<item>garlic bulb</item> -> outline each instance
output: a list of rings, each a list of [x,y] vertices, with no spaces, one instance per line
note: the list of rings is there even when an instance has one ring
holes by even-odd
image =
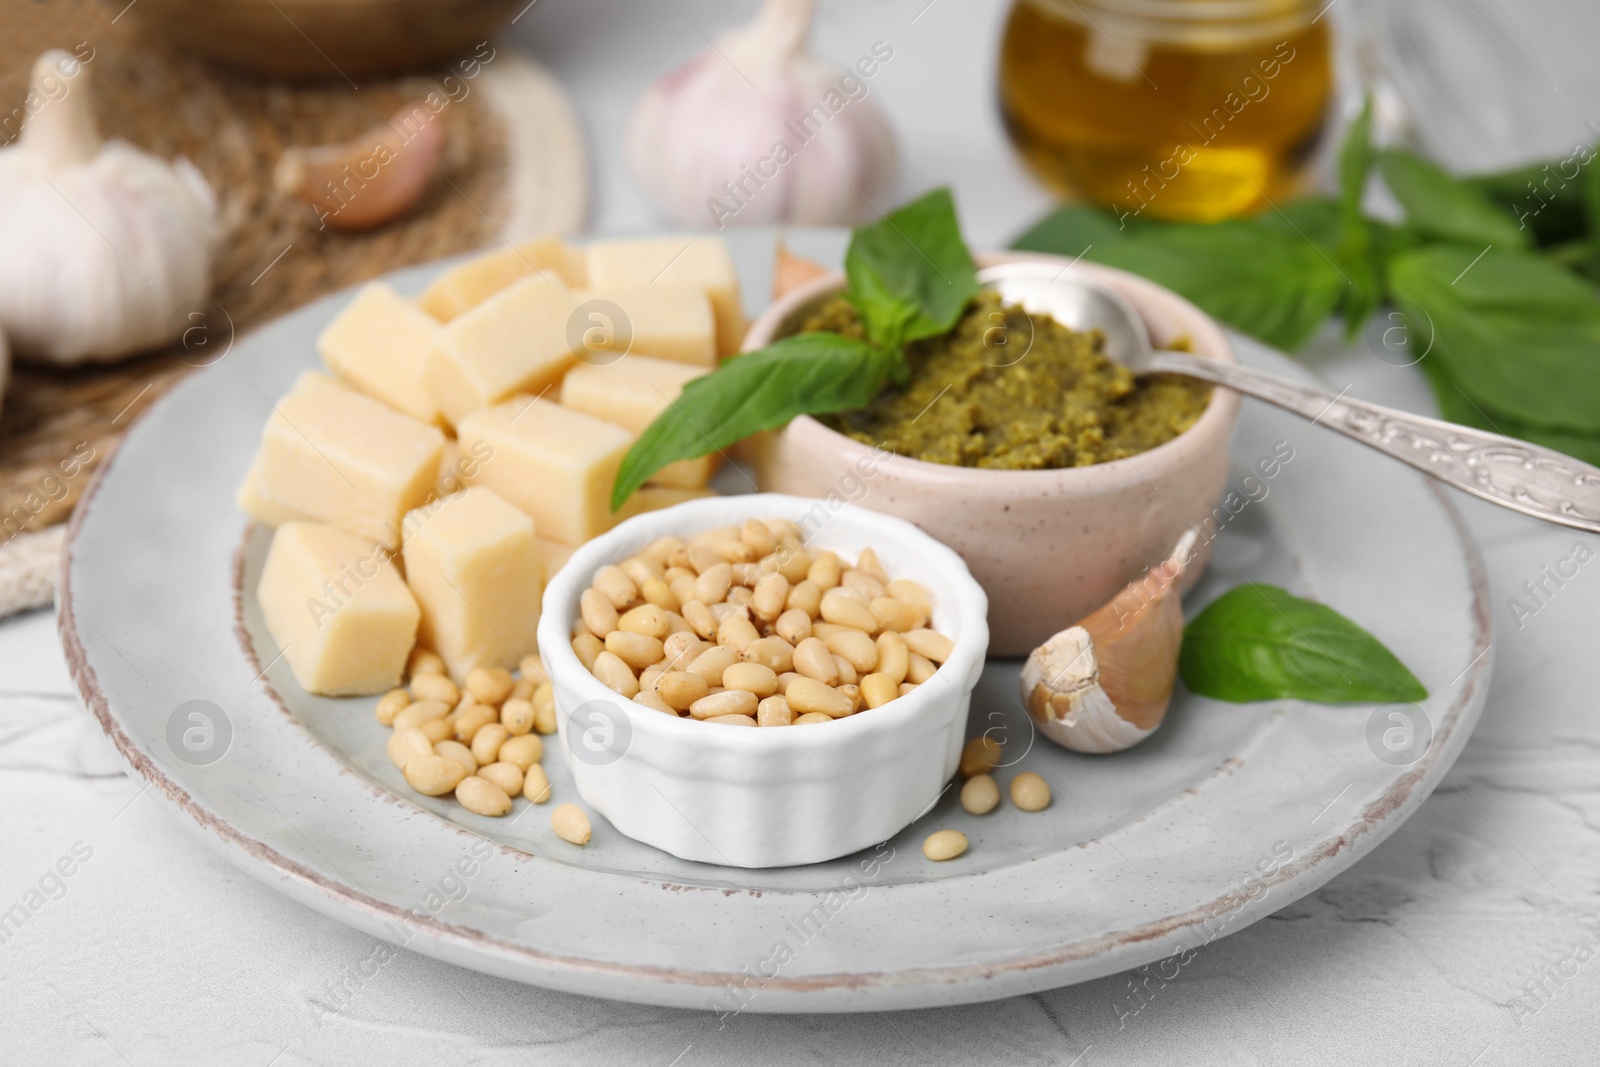
[[[24,127],[17,145],[0,150],[0,321],[18,357],[62,365],[110,361],[175,339],[184,327],[183,306],[208,296],[215,207],[210,189],[192,165],[181,159],[170,164],[119,140],[101,142],[93,120],[86,66],[62,50],[42,54],[33,65],[30,98],[45,101]]]
[[[422,100],[405,104],[389,121],[345,143],[308,148],[290,148],[281,155],[273,177],[278,190],[306,202],[315,209],[319,224],[345,230],[365,230],[385,223],[407,212],[428,188],[439,165],[446,141],[444,120]]]
[[[847,72],[832,68],[807,54],[805,47],[812,20],[813,0],[766,0],[755,22],[725,34],[716,44],[658,82],[637,102],[628,124],[625,147],[630,172],[656,205],[677,221],[691,225],[768,224],[784,221],[805,224],[845,224],[862,218],[893,181],[897,155],[892,129],[870,95],[869,81],[895,53],[881,40]]]
[[[1100,755],[1125,750],[1150,736],[1165,718],[1175,678],[1184,622],[1177,585],[1185,566],[1194,553],[1196,533],[1186,533],[1168,560],[1129,585],[1110,602],[1074,626],[1055,635],[1031,653],[1022,671],[1021,690],[1025,707],[1045,736],[1073,751]]]
[[[776,242],[772,279],[771,299],[776,300],[805,284],[831,273],[829,269],[817,261],[792,254],[781,238]]]

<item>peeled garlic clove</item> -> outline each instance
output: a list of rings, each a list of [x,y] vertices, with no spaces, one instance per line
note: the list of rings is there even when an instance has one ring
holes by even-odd
[[[1116,598],[1074,626],[1053,636],[1030,655],[1022,671],[1021,690],[1024,705],[1043,735],[1073,751],[1100,755],[1125,750],[1145,739],[1162,723],[1168,707],[1176,674],[1184,622],[1178,586],[1185,565],[1192,556],[1196,537],[1190,530],[1169,559],[1123,589]]]
[[[776,246],[772,285],[772,298],[776,300],[816,278],[828,275],[830,271],[824,265],[808,258],[795,255],[789,251],[783,241],[779,240]]]
[[[766,0],[755,22],[723,35],[716,44],[661,80],[640,98],[629,120],[624,147],[631,175],[656,205],[676,220],[691,225],[770,224],[782,221],[813,225],[851,223],[865,216],[892,181],[898,158],[892,129],[871,95],[868,77],[831,68],[806,52],[814,0]],[[881,41],[856,69],[874,71],[894,55]]]
[[[344,144],[287,149],[280,158],[273,177],[279,191],[305,201],[316,209],[319,223],[343,230],[366,230],[395,219],[412,207],[426,190],[438,168],[445,145],[444,121],[420,100],[404,106],[387,122]]]
[[[119,140],[102,142],[94,123],[87,65],[64,51],[53,50],[38,57],[32,71],[29,109],[39,102],[15,145],[0,150],[0,323],[17,357],[61,365],[109,361],[174,340],[188,323],[183,307],[205,299],[210,289],[211,247],[215,232],[215,202],[207,183],[186,159],[167,162]]]

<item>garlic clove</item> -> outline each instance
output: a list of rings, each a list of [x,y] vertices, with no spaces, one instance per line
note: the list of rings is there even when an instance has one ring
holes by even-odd
[[[772,299],[777,300],[793,290],[819,277],[828,275],[831,271],[819,262],[792,254],[780,238],[776,244],[772,286]]]
[[[95,127],[87,65],[64,52],[52,50],[34,64],[29,101],[41,101],[14,145],[0,150],[0,322],[16,357],[62,365],[109,361],[172,341],[187,324],[181,312],[208,295],[216,205],[205,179],[184,159],[167,162],[119,140],[103,141]]]
[[[282,155],[273,174],[278,190],[314,206],[320,223],[342,230],[366,230],[388,222],[407,212],[428,188],[439,166],[446,140],[443,118],[418,100],[404,106],[387,122],[343,144],[287,149]]]
[[[724,34],[714,45],[656,83],[640,97],[629,119],[624,150],[632,177],[659,208],[680,222],[718,227],[778,223],[833,224],[857,222],[893,181],[898,156],[892,129],[870,94],[869,78],[830,67],[806,53],[814,0],[766,0],[755,22]],[[873,57],[863,57],[857,69],[874,71],[894,54],[891,48],[875,46]]]
[[[1197,535],[1192,530],[1185,534],[1169,559],[1123,589],[1112,601],[1034,650],[1023,667],[1021,686],[1023,703],[1044,736],[1074,751],[1099,755],[1125,750],[1151,735],[1165,718],[1175,680],[1184,622],[1178,587],[1185,566],[1193,554]]]

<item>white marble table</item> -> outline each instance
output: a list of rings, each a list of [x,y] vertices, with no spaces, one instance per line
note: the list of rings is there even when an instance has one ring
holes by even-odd
[[[1138,999],[1127,975],[1024,998],[964,1008],[837,1017],[738,1016],[721,1029],[714,1014],[602,1002],[515,985],[402,951],[373,974],[374,941],[298,905],[211,855],[171,811],[141,790],[73,695],[47,611],[0,623],[0,908],[38,903],[27,920],[0,931],[0,1064],[629,1064],[904,1063],[1151,1064],[1588,1064],[1600,1056],[1600,699],[1600,570],[1584,569],[1518,629],[1505,602],[1580,538],[1461,500],[1487,560],[1497,612],[1496,674],[1481,726],[1444,785],[1388,842],[1320,891],[1209,947],[1172,982]],[[882,37],[897,53],[874,86],[908,141],[906,190],[953,182],[975,242],[1000,242],[1041,211],[1047,201],[1014,164],[991,111],[992,54],[1001,10],[993,3],[825,4],[818,42],[827,54],[847,61]],[[713,3],[542,0],[513,33],[572,89],[595,145],[600,229],[645,229],[652,219],[617,164],[616,138],[629,100],[670,58],[685,55],[719,24]],[[1337,387],[1416,410],[1431,408],[1419,376],[1327,339],[1308,358]],[[1382,516],[1374,516],[1370,537],[1384,537]]]

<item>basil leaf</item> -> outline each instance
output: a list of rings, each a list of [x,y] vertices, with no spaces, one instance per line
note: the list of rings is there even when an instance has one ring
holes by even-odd
[[[1505,250],[1527,248],[1530,240],[1513,215],[1477,188],[1453,177],[1434,164],[1412,153],[1398,150],[1388,150],[1379,154],[1378,164],[1385,183],[1406,212],[1407,222],[1425,234],[1481,247],[1489,245]]]
[[[1591,464],[1600,465],[1600,434],[1583,434],[1547,429],[1529,424],[1492,406],[1467,396],[1449,376],[1441,362],[1425,359],[1420,365],[1428,378],[1433,389],[1441,417],[1449,421],[1521,439],[1548,447]]]
[[[1509,211],[1521,229],[1529,231],[1540,246],[1582,238],[1585,233],[1585,214],[1582,191],[1574,173],[1566,173],[1568,166],[1586,166],[1595,158],[1593,150],[1585,149],[1583,159],[1577,159],[1578,153],[1568,159],[1532,164],[1511,170],[1466,178],[1466,182]]]
[[[1362,110],[1349,129],[1339,155],[1338,166],[1341,212],[1347,229],[1355,229],[1365,221],[1360,207],[1373,159],[1373,151],[1371,142],[1372,102],[1369,94],[1364,101]]]
[[[1527,425],[1586,435],[1600,432],[1600,306],[1593,288],[1573,274],[1534,254],[1493,249],[1485,252],[1466,246],[1436,245],[1407,252],[1393,259],[1389,269],[1390,287],[1413,328],[1424,334],[1411,342],[1443,365],[1444,373],[1476,403],[1490,406]]]
[[[870,341],[881,348],[895,350],[906,342],[943,333],[950,330],[979,289],[974,266],[960,231],[950,190],[938,189],[868,225],[855,229],[844,261],[850,289],[845,294],[857,308]]]
[[[1239,586],[1215,600],[1186,626],[1180,654],[1180,672],[1190,691],[1216,699],[1239,703],[1286,698],[1322,703],[1415,702],[1429,695],[1414,675],[1377,638],[1329,607],[1296,597],[1277,586],[1253,583]]]
[[[612,489],[611,508],[615,510],[654,473],[671,462],[703,456],[758,432],[775,428],[800,415],[827,413],[866,406],[877,394],[890,374],[889,357],[865,342],[826,332],[807,332],[783,338],[765,348],[736,357],[713,372],[686,384],[678,398],[650,424],[624,457]]]

